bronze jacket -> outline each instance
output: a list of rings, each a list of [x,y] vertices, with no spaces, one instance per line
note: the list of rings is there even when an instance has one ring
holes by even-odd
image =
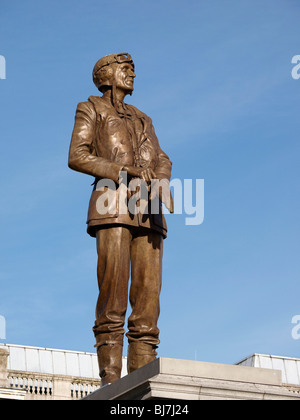
[[[158,214],[132,214],[128,211],[119,213],[118,200],[112,211],[108,210],[107,214],[100,214],[97,209],[97,201],[104,191],[97,190],[96,185],[97,181],[105,178],[115,181],[117,196],[119,192],[119,175],[125,165],[132,165],[140,167],[151,167],[155,172],[158,179],[170,179],[172,163],[168,157],[161,149],[152,124],[151,118],[131,105],[125,105],[126,113],[134,130],[134,135],[130,134],[125,119],[121,117],[112,105],[101,97],[91,96],[87,102],[79,103],[76,111],[75,124],[72,136],[69,154],[69,168],[96,177],[94,189],[91,196],[88,213],[87,231],[91,236],[95,236],[96,229],[103,225],[112,224],[122,224],[132,226],[139,226],[156,230],[166,237],[167,227],[161,208]]]

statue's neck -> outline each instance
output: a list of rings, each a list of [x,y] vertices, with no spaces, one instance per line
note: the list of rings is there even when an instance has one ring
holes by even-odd
[[[117,89],[116,88],[114,93],[115,97],[113,99],[112,94],[112,88],[108,88],[103,94],[103,99],[104,99],[109,102],[109,100],[112,104],[113,100],[117,101],[117,103],[121,103],[122,104],[124,103],[124,99],[127,94],[128,93],[123,90]]]

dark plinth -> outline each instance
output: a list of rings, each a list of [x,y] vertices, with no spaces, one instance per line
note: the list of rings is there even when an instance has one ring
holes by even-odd
[[[300,394],[293,392],[287,387],[282,386],[281,371],[275,370],[233,365],[164,358],[160,358],[122,378],[118,381],[102,388],[87,396],[83,400],[143,400],[160,399],[193,400],[209,400],[228,399],[232,400],[245,399],[254,400],[300,399]]]

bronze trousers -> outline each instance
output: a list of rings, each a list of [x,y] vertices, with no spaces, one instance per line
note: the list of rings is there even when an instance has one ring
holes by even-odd
[[[93,329],[96,339],[96,348],[105,344],[123,344],[125,318],[127,309],[130,271],[131,277],[129,299],[132,311],[128,319],[128,331],[126,335],[129,342],[139,342],[151,345],[155,348],[159,343],[159,331],[157,324],[160,311],[160,296],[162,277],[163,236],[152,230],[121,226],[111,226],[99,229],[96,236],[97,240],[98,264],[97,270],[99,290],[99,295],[96,310],[96,321]]]

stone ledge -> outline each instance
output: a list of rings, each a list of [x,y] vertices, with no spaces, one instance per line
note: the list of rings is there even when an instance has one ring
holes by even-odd
[[[227,399],[234,400],[245,399],[253,400],[300,399],[300,393],[282,386],[281,371],[275,370],[233,365],[193,361],[177,359],[159,358],[140,369],[122,378],[118,381],[108,386],[101,388],[82,400],[141,400],[162,399],[185,400],[210,400]]]
[[[19,390],[8,388],[0,388],[0,400],[25,400],[26,396],[26,391],[24,390]]]

